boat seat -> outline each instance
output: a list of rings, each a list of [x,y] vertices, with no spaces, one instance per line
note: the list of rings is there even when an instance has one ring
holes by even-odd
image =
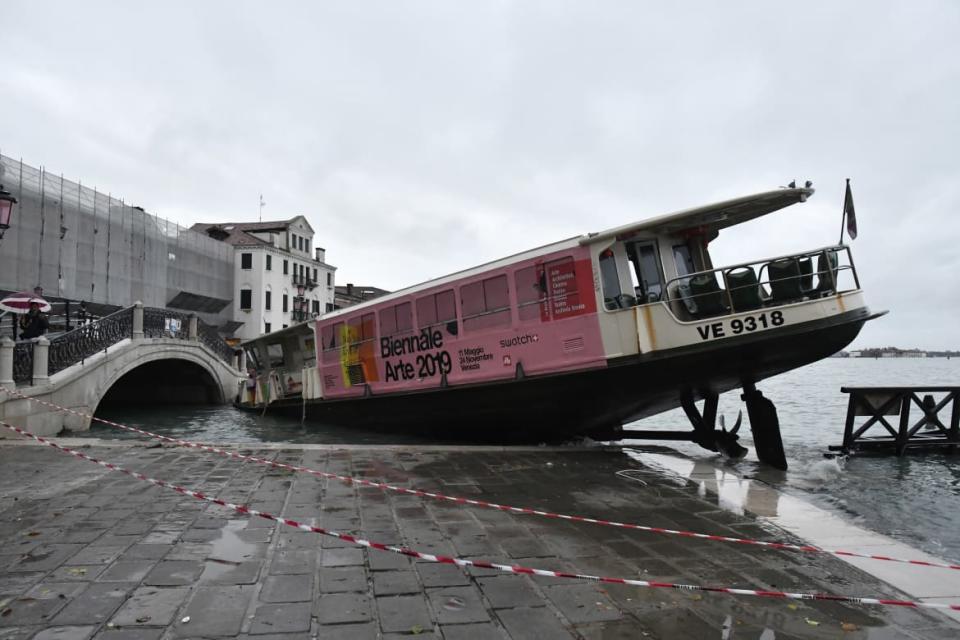
[[[772,296],[772,301],[777,304],[801,299],[805,296],[802,287],[802,276],[798,259],[793,258],[784,258],[767,263],[768,275]]]
[[[717,282],[716,274],[712,272],[691,277],[688,284],[691,292],[691,297],[696,304],[697,311],[694,315],[701,318],[726,313],[727,309],[723,301],[723,292]]]
[[[822,295],[830,295],[835,293],[834,283],[837,277],[838,269],[838,257],[836,251],[829,251],[826,258],[822,253],[818,256],[817,265],[818,284],[815,291]]]
[[[800,283],[801,289],[804,293],[808,293],[814,290],[813,281],[813,263],[811,257],[806,257],[797,260],[800,272]]]
[[[731,269],[726,272],[726,279],[733,307],[732,311],[737,312],[754,310],[763,306],[764,300],[763,293],[759,284],[755,270],[750,266]]]
[[[672,307],[675,315],[684,319],[691,319],[696,317],[698,310],[696,302],[692,297],[692,292],[688,284],[684,283],[679,283],[674,290],[674,295],[670,296]],[[681,311],[685,311],[688,318],[683,318]]]

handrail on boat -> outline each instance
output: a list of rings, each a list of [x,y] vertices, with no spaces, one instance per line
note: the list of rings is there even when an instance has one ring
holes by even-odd
[[[851,273],[856,290],[861,288],[849,245],[833,245],[809,251],[744,262],[700,271],[673,278],[667,282],[659,302],[666,303],[671,312],[681,320],[695,320],[775,307],[803,300],[833,295],[840,291],[841,273]],[[840,254],[846,254],[845,263],[840,262]],[[817,268],[813,268],[813,258],[817,258]],[[716,282],[719,273],[721,283]],[[816,275],[817,285],[813,284]]]

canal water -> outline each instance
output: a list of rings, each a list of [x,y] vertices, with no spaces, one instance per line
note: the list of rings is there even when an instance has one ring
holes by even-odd
[[[668,453],[703,467],[711,465],[770,485],[824,507],[865,528],[888,535],[951,561],[960,562],[960,454],[914,453],[904,457],[860,455],[844,459],[827,459],[828,446],[841,443],[848,396],[840,393],[840,386],[915,385],[947,385],[960,383],[960,359],[828,359],[761,383],[758,387],[777,404],[790,469],[785,475],[758,464],[752,451],[743,461],[729,462],[690,443],[668,443]],[[382,444],[427,442],[423,438],[403,437],[382,433],[315,425],[302,426],[289,418],[240,412],[229,407],[190,407],[118,409],[101,417],[188,440],[237,443],[282,442],[305,444]],[[628,426],[639,428],[688,429],[684,413],[677,409]],[[721,396],[719,409],[731,426],[742,405],[737,391]],[[131,435],[105,425],[95,425],[89,435],[102,438],[123,438]],[[740,443],[752,446],[746,414]],[[641,447],[650,442],[626,441]]]

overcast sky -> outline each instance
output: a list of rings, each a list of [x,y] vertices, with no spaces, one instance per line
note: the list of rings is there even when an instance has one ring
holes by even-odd
[[[855,344],[960,348],[956,330],[960,307],[960,4],[956,0],[900,2],[804,2],[776,10],[767,2],[694,3],[586,2],[263,2],[63,3],[4,0],[0,83],[0,151],[121,197],[176,222],[257,220],[259,193],[266,199],[265,220],[307,215],[341,283],[353,282],[393,289],[561,238],[810,178],[819,191],[811,201],[726,232],[712,247],[717,265],[828,245],[838,239],[845,177],[852,178],[861,234],[851,245],[869,303],[891,315],[869,324]]]

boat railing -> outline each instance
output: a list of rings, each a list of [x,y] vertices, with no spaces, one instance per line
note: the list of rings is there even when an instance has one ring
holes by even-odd
[[[805,252],[752,261],[696,272],[672,279],[667,284],[661,301],[666,302],[673,313],[682,320],[695,320],[758,310],[834,295],[846,289],[860,289],[860,284],[849,247],[845,245],[836,245]]]

